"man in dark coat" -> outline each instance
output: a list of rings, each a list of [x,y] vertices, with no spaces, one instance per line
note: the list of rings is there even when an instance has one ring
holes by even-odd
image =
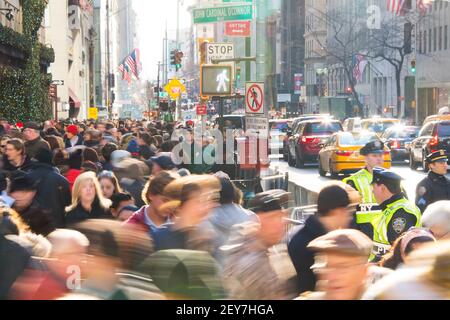
[[[28,122],[30,123],[25,124],[23,134],[26,141],[25,143],[26,153],[29,158],[33,159],[38,151],[42,149],[50,150],[50,146],[40,135],[40,128],[38,124],[33,122]]]
[[[304,227],[293,237],[288,246],[288,251],[297,273],[298,279],[298,290],[300,294],[315,290],[317,280],[315,275],[311,269],[314,263],[314,252],[308,248],[308,244],[312,241],[332,231],[342,228],[348,228],[352,219],[352,215],[347,207],[350,205],[349,195],[344,189],[337,185],[333,185],[324,188],[320,193],[318,199],[318,211],[316,215],[309,218],[306,222]]]
[[[55,226],[58,228],[65,228],[65,208],[71,204],[71,198],[70,185],[67,179],[61,175],[52,163],[52,152],[42,149],[37,152],[36,158],[37,162],[33,164],[30,174],[31,179],[40,182],[37,188],[36,199],[41,208],[48,210],[53,218]]]

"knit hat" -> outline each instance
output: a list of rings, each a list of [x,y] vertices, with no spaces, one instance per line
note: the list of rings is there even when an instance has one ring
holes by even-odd
[[[68,125],[66,129],[67,133],[70,133],[74,135],[78,135],[79,131],[77,126],[75,125]]]

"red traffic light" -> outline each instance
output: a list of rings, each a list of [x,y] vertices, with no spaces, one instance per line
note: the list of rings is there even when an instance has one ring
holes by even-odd
[[[352,93],[353,92],[351,87],[347,87],[346,89],[346,93]]]

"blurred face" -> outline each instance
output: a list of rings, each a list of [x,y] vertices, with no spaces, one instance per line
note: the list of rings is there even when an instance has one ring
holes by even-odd
[[[318,258],[325,262],[325,267],[316,271],[318,274],[320,280],[324,282],[326,297],[327,300],[356,300],[360,298],[363,291],[365,281],[367,274],[367,258],[361,257],[349,256],[336,253],[328,253]]]
[[[384,185],[375,183],[375,184],[372,185],[373,189],[374,195],[377,201],[377,203],[381,203],[380,204],[387,200],[386,197],[386,193],[387,189]]]
[[[80,189],[80,200],[84,202],[93,202],[96,196],[96,191],[94,182],[91,180],[87,180],[83,182]]]
[[[68,132],[66,134],[68,139],[72,139],[74,136],[72,133]]]
[[[9,144],[7,144],[5,150],[6,155],[9,161],[15,161],[21,159],[22,153],[21,155],[21,151],[16,150],[13,145]]]
[[[97,126],[97,130],[103,133],[106,131],[106,128],[104,124],[98,124]]]
[[[0,146],[0,153],[4,154],[6,151],[7,144],[8,140],[6,139],[2,140],[1,139]]]
[[[25,139],[25,140],[29,141],[36,140],[34,139],[38,138],[39,134],[36,130],[27,128],[23,131],[23,135]]]
[[[170,216],[170,212],[164,212],[161,210],[160,209],[163,204],[167,203],[170,199],[164,196],[160,195],[150,195],[149,198],[151,202],[151,206],[157,215],[161,217],[162,218],[167,218]]]
[[[14,207],[15,208],[19,210],[25,209],[29,207],[31,204],[33,200],[36,193],[35,191],[17,191],[10,194],[10,196],[15,200]]]
[[[352,214],[348,208],[336,208],[338,209],[331,210],[329,214],[330,217],[333,217],[333,224],[336,230],[339,229],[344,229],[349,227],[352,220]]]
[[[156,176],[159,173],[163,171],[162,169],[157,163],[153,162],[152,169],[152,175]]]
[[[111,199],[112,195],[114,194],[115,190],[114,184],[107,178],[104,178],[100,180],[100,184],[102,192],[104,197],[108,199]]]
[[[430,228],[430,230],[438,241],[449,240],[450,240],[450,233],[447,227],[439,224],[436,224]]]
[[[286,212],[282,210],[279,210],[266,213],[257,214],[261,225],[260,234],[261,238],[268,248],[269,248],[279,243],[282,239],[285,233],[286,227],[286,222],[284,219],[286,216]]]
[[[376,167],[382,167],[384,163],[383,156],[382,154],[370,154],[366,156],[366,164],[369,169],[372,169]]]
[[[431,171],[439,175],[445,175],[447,174],[448,166],[447,161],[443,161],[445,162],[439,162],[431,163],[429,166]]]

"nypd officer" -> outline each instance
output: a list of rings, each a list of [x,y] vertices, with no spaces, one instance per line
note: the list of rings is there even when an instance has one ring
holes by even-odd
[[[369,143],[361,149],[360,154],[365,157],[365,167],[361,170],[348,178],[344,179],[344,183],[348,184],[359,192],[363,201],[358,208],[351,227],[360,230],[370,238],[373,238],[373,230],[371,222],[375,217],[381,213],[372,189],[373,169],[377,167],[382,167],[384,162],[383,156],[384,152],[384,144],[380,141],[374,141]]]
[[[372,181],[374,195],[382,210],[382,214],[371,221],[374,233],[373,236],[374,247],[371,255],[370,260],[374,262],[379,261],[383,255],[387,253],[390,249],[395,240],[412,227],[421,227],[421,213],[419,209],[407,199],[402,191],[401,185],[402,177],[393,172],[380,168],[375,168]]]
[[[430,169],[428,176],[418,184],[416,191],[416,205],[424,212],[429,205],[441,200],[450,200],[450,181],[446,176],[448,168],[448,157],[444,149],[433,153],[427,156],[426,161]]]

